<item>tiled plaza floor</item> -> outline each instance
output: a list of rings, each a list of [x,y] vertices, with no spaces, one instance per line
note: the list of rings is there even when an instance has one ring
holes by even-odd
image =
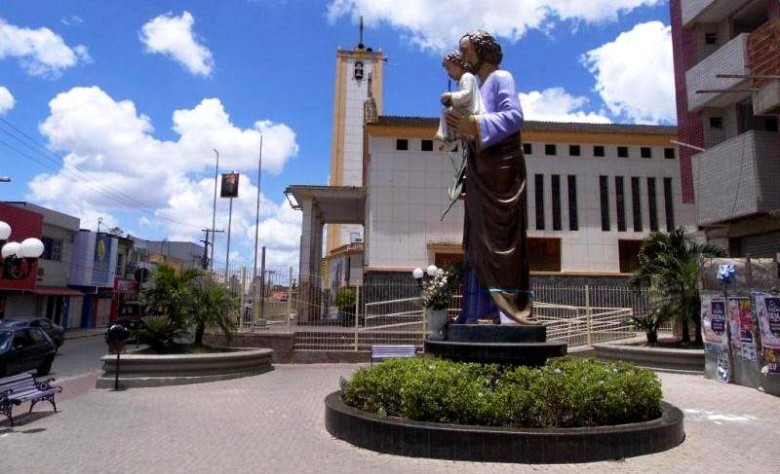
[[[780,399],[749,388],[722,384],[691,375],[661,374],[666,400],[684,410],[687,438],[681,446],[663,453],[618,461],[576,465],[536,465],[469,463],[390,456],[360,449],[331,437],[324,428],[324,396],[337,388],[340,375],[348,376],[357,365],[278,365],[273,372],[249,378],[195,385],[127,390],[118,392],[84,389],[84,384],[93,382],[83,378],[65,382],[78,396],[63,394],[57,414],[48,414],[48,404],[39,404],[33,417],[20,416],[16,429],[0,424],[0,473],[211,473],[234,472],[273,473],[427,473],[604,472],[672,472],[731,473],[755,471],[775,472],[780,461]]]

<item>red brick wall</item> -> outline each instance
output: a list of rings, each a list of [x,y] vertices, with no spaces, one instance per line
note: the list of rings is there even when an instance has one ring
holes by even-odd
[[[696,64],[697,55],[695,35],[693,31],[682,27],[681,9],[680,0],[670,0],[670,17],[671,21],[674,62],[675,83],[679,141],[685,143],[699,147],[704,147],[703,125],[699,114],[689,114],[688,109],[685,76],[686,71]],[[695,200],[691,157],[698,152],[686,147],[679,147],[683,203],[691,203]]]

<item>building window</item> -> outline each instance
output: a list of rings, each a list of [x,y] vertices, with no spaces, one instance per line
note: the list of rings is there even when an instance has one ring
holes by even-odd
[[[608,176],[599,176],[600,186],[600,196],[601,218],[602,231],[610,231],[609,197],[608,182]]]
[[[408,140],[406,139],[397,139],[396,142],[396,150],[400,151],[404,151],[408,150]]]
[[[628,147],[624,146],[620,146],[618,147],[617,148],[617,154],[619,158],[628,158],[629,156],[629,152]]]
[[[624,187],[624,177],[615,177],[616,199],[617,225],[619,232],[624,232],[627,230],[626,225],[625,204]]]
[[[717,44],[717,32],[706,32],[704,37],[705,39],[705,44],[708,45],[713,45]]]
[[[523,146],[523,153],[526,155],[531,155],[533,152],[533,148],[531,143],[524,143]]]
[[[716,117],[712,116],[714,117],[709,117],[709,124],[710,128],[715,129],[722,129],[723,127],[723,118],[721,117]]]
[[[55,261],[59,262],[62,261],[62,252],[63,240],[44,236],[40,239],[44,245],[44,251],[41,258],[45,260]]]
[[[560,239],[554,238],[528,238],[528,262],[530,271],[561,272],[561,243]]]
[[[552,220],[553,218],[552,226],[554,231],[558,231],[562,230],[561,201],[560,175],[552,175],[551,178],[552,204]]]
[[[539,174],[535,174],[535,199],[536,221],[536,230],[544,230],[545,226],[544,192],[544,182],[543,175]]]
[[[421,151],[427,152],[429,151],[433,151],[433,141],[431,140],[422,140],[421,143]]]
[[[663,182],[664,186],[665,211],[666,217],[666,227],[667,231],[671,231],[675,228],[674,211],[673,199],[672,186],[672,178],[664,178]]]
[[[640,154],[641,158],[645,158],[648,159],[652,158],[652,149],[649,147],[641,147],[640,150]]]
[[[631,180],[632,205],[633,223],[633,229],[635,232],[639,232],[643,231],[641,200],[640,181],[639,177],[632,177]]]
[[[581,156],[581,149],[580,145],[570,145],[569,148],[569,152],[570,156]]]
[[[765,121],[765,127],[766,131],[771,132],[778,132],[778,118],[776,117],[767,117]]]
[[[576,176],[572,175],[568,175],[568,193],[569,215],[569,230],[576,231],[578,230],[578,219],[577,196]]]
[[[594,157],[604,157],[605,155],[605,147],[603,146],[594,146],[594,151],[593,149]]]
[[[658,218],[657,209],[656,186],[656,182],[655,178],[649,177],[647,181],[648,183],[648,198],[649,218],[650,230],[654,232],[658,231]]]
[[[116,277],[119,278],[123,278],[124,274],[123,270],[124,258],[124,254],[120,253],[117,256],[116,273]]]
[[[557,153],[557,146],[554,144],[546,144],[545,147],[545,155],[551,156],[555,156]]]
[[[667,159],[675,159],[676,157],[675,149],[673,148],[664,148],[664,158]]]
[[[620,273],[634,273],[639,267],[639,261],[638,256],[641,249],[643,241],[639,240],[619,240],[619,259]]]

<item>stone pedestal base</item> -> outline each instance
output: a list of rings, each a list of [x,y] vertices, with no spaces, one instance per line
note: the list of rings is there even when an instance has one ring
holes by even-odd
[[[548,358],[565,356],[567,352],[567,344],[561,341],[546,342],[546,328],[542,326],[461,325],[448,325],[446,340],[426,340],[424,346],[426,353],[445,359],[462,362],[490,363],[529,366],[540,366],[545,364]]]

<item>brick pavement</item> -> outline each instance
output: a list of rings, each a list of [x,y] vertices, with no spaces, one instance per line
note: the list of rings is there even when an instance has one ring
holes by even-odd
[[[272,372],[248,378],[197,385],[126,390],[119,392],[92,390],[79,397],[63,397],[59,405],[61,413],[20,418],[15,430],[0,424],[0,472],[161,473],[279,472],[284,473],[433,473],[600,472],[701,472],[735,473],[753,470],[772,471],[780,461],[777,440],[780,436],[780,399],[748,388],[721,384],[692,375],[660,374],[666,399],[685,411],[687,440],[680,446],[664,453],[617,461],[575,465],[533,465],[474,463],[408,458],[380,454],[357,448],[331,437],[324,429],[324,396],[337,388],[339,375],[350,375],[356,365],[280,365]],[[83,387],[83,378],[73,385]]]

